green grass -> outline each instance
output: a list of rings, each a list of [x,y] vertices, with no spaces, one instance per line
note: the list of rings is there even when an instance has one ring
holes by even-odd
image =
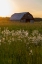
[[[10,30],[14,29],[15,30],[19,29],[17,30],[21,29],[24,30],[22,29],[27,30],[31,31],[36,29],[40,31],[41,33],[42,31],[42,22],[38,22],[30,23],[24,23],[11,21],[6,21],[5,23],[5,20],[3,24],[3,20],[1,23],[0,21],[0,27],[3,27],[1,28],[5,27],[9,27]]]
[[[33,44],[30,43],[30,44],[26,46],[26,44],[25,44],[23,39],[22,42],[18,40],[13,42],[9,45],[8,42],[6,44],[2,43],[2,45],[0,47],[0,64],[42,64],[42,45],[37,46]],[[6,27],[4,28],[8,27],[10,31],[13,30],[21,30],[19,29],[24,30],[28,30],[30,33],[34,30],[38,30],[42,35],[42,22],[36,22],[32,24],[33,23],[20,23],[16,22],[18,23],[14,22],[8,21],[10,22],[6,21],[8,22],[1,22],[0,26],[2,29],[1,30],[5,29],[3,28]],[[29,56],[29,48],[28,50],[29,45],[31,50],[32,48],[33,52],[33,56],[31,53]],[[27,42],[27,41],[26,40],[26,42]]]
[[[11,45],[5,44],[7,45],[3,44],[1,45],[0,50],[0,64],[8,64],[6,63],[11,64],[42,64],[42,47],[41,46],[37,47],[34,45],[30,46],[33,51],[33,56],[32,53],[30,56],[29,53],[28,47],[27,49],[25,45],[23,42],[16,41],[18,42],[14,42],[14,44],[12,41]]]

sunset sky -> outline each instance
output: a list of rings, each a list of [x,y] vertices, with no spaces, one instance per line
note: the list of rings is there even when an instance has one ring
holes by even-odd
[[[0,0],[0,16],[4,17],[9,16],[10,16],[14,13],[23,12],[29,12],[35,17],[42,17],[42,0]]]

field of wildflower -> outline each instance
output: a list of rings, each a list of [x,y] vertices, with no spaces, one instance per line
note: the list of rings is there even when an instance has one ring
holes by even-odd
[[[27,23],[17,23],[19,22],[15,23],[16,22],[11,23],[9,20],[10,23],[6,23],[0,24],[0,64],[42,64],[42,22],[34,23],[33,24]]]

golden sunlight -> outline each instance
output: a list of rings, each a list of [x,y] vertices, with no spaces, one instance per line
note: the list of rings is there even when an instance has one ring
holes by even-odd
[[[10,5],[10,0],[0,0],[0,16],[5,17],[5,16],[9,16],[12,10],[11,3]]]

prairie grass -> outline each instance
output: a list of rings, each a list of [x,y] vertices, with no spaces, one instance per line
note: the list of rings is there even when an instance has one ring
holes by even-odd
[[[23,29],[21,30],[25,29],[23,30],[29,30],[31,32],[33,30],[39,30],[41,34],[42,32],[42,21],[40,22],[28,23],[30,22],[26,23],[22,23],[17,21],[18,22],[13,21],[9,21],[5,20],[6,21],[0,21],[0,27],[3,27],[1,28],[6,27],[8,27],[11,31],[12,29],[16,30]]]
[[[26,23],[16,22],[15,22],[7,20],[3,19],[5,20],[0,20],[0,64],[42,64],[42,22]]]

